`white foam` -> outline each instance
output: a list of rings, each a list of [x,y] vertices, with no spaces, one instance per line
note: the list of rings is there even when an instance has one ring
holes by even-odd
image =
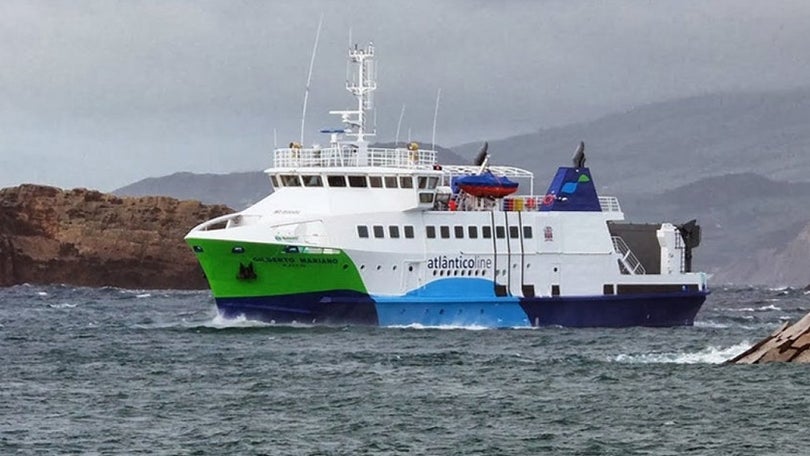
[[[758,308],[757,310],[760,311],[767,311],[774,310],[778,311],[782,310],[782,309],[772,304],[771,305],[763,306]]]
[[[385,326],[386,328],[405,329],[430,330],[457,330],[461,329],[466,330],[477,330],[475,331],[490,329],[489,327],[480,325],[457,325],[453,324],[443,325],[425,325],[416,323],[405,325],[391,325]]]
[[[240,328],[263,327],[270,326],[273,324],[254,320],[247,319],[244,315],[240,315],[235,318],[227,318],[218,312],[212,319],[211,321],[204,323],[200,326],[219,329],[234,328]]]
[[[695,327],[705,328],[709,328],[724,329],[729,327],[729,325],[721,323],[719,323],[711,321],[695,321],[694,324]]]
[[[671,353],[624,354],[617,355],[612,361],[627,363],[635,363],[648,364],[652,363],[677,364],[720,364],[738,355],[751,347],[749,342],[745,341],[725,348],[710,346],[697,352]]]
[[[37,295],[40,296],[47,296],[48,294],[49,293],[42,291],[37,292]]]
[[[47,305],[51,308],[58,309],[63,309],[76,308],[78,304],[65,303],[61,303],[59,304],[51,304]]]
[[[136,298],[147,298],[153,296],[149,293],[143,293],[142,294],[138,294],[137,293]]]

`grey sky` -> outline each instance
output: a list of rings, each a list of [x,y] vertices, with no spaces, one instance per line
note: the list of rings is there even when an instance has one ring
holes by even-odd
[[[810,1],[519,1],[186,1],[2,1],[0,9],[0,188],[30,181],[66,187],[82,186],[110,190],[142,178],[180,171],[223,172],[262,169],[270,165],[274,127],[282,144],[298,137],[304,85],[318,18],[323,12],[324,23],[310,94],[307,142],[320,141],[315,130],[337,124],[325,111],[351,107],[351,98],[343,88],[349,31],[356,42],[374,41],[378,54],[378,140],[393,140],[401,105],[407,105],[402,136],[410,128],[414,139],[429,142],[436,89],[443,89],[436,142],[447,146],[487,138],[501,137],[585,119],[649,102],[717,91],[777,89],[810,85]]]

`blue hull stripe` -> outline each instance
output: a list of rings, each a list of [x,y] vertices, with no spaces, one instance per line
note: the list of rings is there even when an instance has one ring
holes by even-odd
[[[588,297],[560,297],[526,298],[483,296],[434,297],[409,295],[398,297],[373,297],[357,292],[337,290],[325,292],[248,298],[217,298],[218,309],[229,319],[242,315],[250,319],[279,323],[301,323],[330,325],[353,324],[392,326],[397,325],[514,327],[554,325],[572,327],[682,326],[692,324],[708,292],[592,296]]]

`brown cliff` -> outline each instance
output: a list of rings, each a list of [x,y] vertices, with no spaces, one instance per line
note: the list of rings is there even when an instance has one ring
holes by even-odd
[[[222,205],[204,205],[197,201],[182,201],[166,197],[119,197],[85,189],[63,190],[51,187],[28,184],[0,190],[0,287],[23,283],[61,283],[84,286],[113,286],[127,288],[163,288],[202,289],[208,287],[193,254],[183,240],[186,233],[198,223],[233,211]]]

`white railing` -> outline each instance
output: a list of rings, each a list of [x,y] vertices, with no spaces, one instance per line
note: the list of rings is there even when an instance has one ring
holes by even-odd
[[[609,196],[599,196],[599,202],[602,212],[621,212],[621,208],[617,197]]]
[[[620,261],[628,273],[633,275],[640,274],[646,274],[646,270],[621,237],[617,236],[612,236],[614,251],[620,255]]]
[[[274,150],[274,167],[279,168],[316,167],[352,167],[361,166],[407,168],[432,168],[436,161],[436,150],[409,150],[405,148],[367,148],[365,160],[358,156],[358,149],[350,146],[339,146],[341,147],[317,148],[283,148]]]

